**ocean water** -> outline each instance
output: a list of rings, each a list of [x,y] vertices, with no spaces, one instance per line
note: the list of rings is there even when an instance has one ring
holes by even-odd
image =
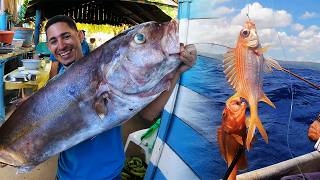
[[[310,141],[307,136],[307,131],[309,126],[320,112],[320,91],[315,89],[304,82],[291,76],[286,73],[275,70],[271,73],[264,74],[264,91],[269,99],[276,105],[276,110],[261,101],[259,104],[259,116],[269,136],[269,144],[265,143],[260,134],[256,132],[257,141],[249,152],[246,152],[249,165],[247,171],[253,170],[267,166],[307,153],[313,151],[314,142]],[[212,136],[216,136],[216,129],[221,125],[221,115],[226,101],[234,92],[226,81],[222,66],[222,61],[203,56],[199,56],[195,66],[184,74],[181,80],[182,85],[210,99],[214,102],[213,106],[208,108],[209,113],[212,113],[212,121],[213,127],[210,131],[212,131]],[[320,64],[312,63],[279,62],[282,66],[303,77],[317,84],[320,84]],[[219,178],[226,171],[226,167],[217,149],[217,144],[213,144],[213,148],[217,160],[215,167],[215,173]],[[208,131],[208,128],[204,127],[203,128]]]

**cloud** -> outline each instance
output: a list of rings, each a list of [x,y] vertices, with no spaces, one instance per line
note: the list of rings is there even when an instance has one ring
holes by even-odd
[[[307,61],[320,62],[320,53],[318,45],[320,44],[320,26],[313,25],[309,26],[305,26],[296,22],[294,22],[291,14],[284,10],[279,10],[267,8],[258,3],[255,3],[244,6],[235,16],[218,16],[221,18],[211,19],[205,19],[189,20],[189,28],[188,35],[189,33],[188,43],[198,43],[197,46],[199,52],[213,53],[214,54],[225,53],[228,49],[219,47],[215,45],[202,44],[205,43],[215,43],[230,47],[235,47],[240,31],[243,27],[244,22],[247,20],[246,13],[249,6],[250,18],[256,22],[257,30],[262,46],[271,45],[271,46],[265,55],[266,58],[270,56],[277,59],[296,61]],[[290,29],[295,30],[294,34],[285,31]],[[221,10],[221,12],[227,13],[227,10]],[[233,13],[237,11],[234,9]]]
[[[318,14],[314,12],[310,12],[306,11],[302,16],[299,17],[302,19],[307,19],[314,18],[318,16]]]
[[[318,32],[319,34],[318,30],[319,32],[319,27],[317,26],[313,25],[308,28],[300,32],[298,35],[300,38],[313,38]]]
[[[287,27],[292,21],[292,15],[286,11],[284,10],[275,10],[268,8],[263,7],[260,3],[256,2],[252,4],[248,4],[241,10],[240,14],[239,14],[232,19],[232,24],[237,24],[242,25],[248,18],[247,19],[247,14],[249,15],[250,19],[254,20],[256,23],[257,27],[262,28]]]
[[[295,31],[302,31],[304,28],[305,27],[301,24],[297,23],[293,24],[292,24],[291,28]]]
[[[235,11],[235,10],[234,8],[230,8],[223,6],[219,7],[217,9],[213,10],[214,15],[218,17],[220,17],[224,15],[229,14]]]

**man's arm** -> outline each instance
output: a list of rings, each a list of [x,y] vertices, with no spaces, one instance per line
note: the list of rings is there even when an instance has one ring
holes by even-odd
[[[50,79],[54,77],[54,76],[58,74],[58,70],[59,62],[55,61],[52,61],[50,72],[50,76],[49,77]]]
[[[195,63],[197,54],[196,49],[194,45],[189,45],[185,46],[181,45],[180,56],[180,60],[183,62],[177,70],[173,78],[170,83],[171,85],[169,90],[164,92],[157,98],[146,107],[142,110],[139,112],[139,116],[147,120],[154,120],[160,113],[163,109],[173,91],[174,88],[181,74],[182,73],[191,68]]]
[[[308,132],[308,136],[311,140],[316,141],[320,138],[320,121],[316,120],[310,125]]]

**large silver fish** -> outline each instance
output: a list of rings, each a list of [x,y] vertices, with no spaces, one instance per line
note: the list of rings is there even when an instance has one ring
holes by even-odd
[[[141,24],[129,29],[107,42],[88,56],[76,62],[62,75],[54,79],[23,103],[0,128],[0,163],[17,167],[19,172],[29,171],[37,165],[54,155],[100,133],[116,126],[129,119],[157,97],[170,86],[170,80],[173,76],[174,71],[180,63],[179,54],[180,49],[176,21],[160,24],[153,22]]]

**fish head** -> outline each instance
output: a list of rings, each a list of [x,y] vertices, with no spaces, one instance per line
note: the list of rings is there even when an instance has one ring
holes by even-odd
[[[258,35],[256,29],[255,23],[253,21],[249,20],[244,24],[244,25],[243,29],[240,31],[239,38],[238,42],[242,44],[241,45],[245,46],[249,48],[255,48],[259,46],[259,40]]]
[[[246,103],[242,101],[240,97],[232,97],[226,102],[226,106],[223,112],[223,116],[222,125],[223,129],[228,133],[235,133],[239,132],[244,129],[245,129],[245,123],[246,115],[245,110],[246,112]]]
[[[169,88],[170,86],[170,79],[174,77],[174,72],[180,63],[179,56],[180,47],[178,35],[178,27],[177,22],[173,21],[163,23],[149,22],[138,25],[128,30],[122,39],[122,43],[110,64],[115,64],[108,67],[111,73],[107,73],[109,85],[126,94],[146,94],[150,95],[157,94]],[[119,71],[119,74],[114,72]]]

